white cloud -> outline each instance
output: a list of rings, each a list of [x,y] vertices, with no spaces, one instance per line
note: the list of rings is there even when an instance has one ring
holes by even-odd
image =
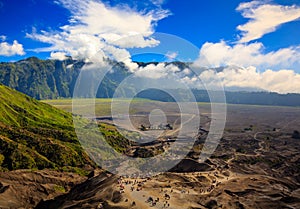
[[[268,53],[264,53],[264,47],[262,43],[241,44],[237,44],[233,46],[229,46],[226,42],[222,41],[218,43],[205,43],[201,48],[198,60],[196,62],[198,65],[214,67],[225,66],[230,65],[234,65],[246,67],[251,66],[261,66],[265,68],[270,67],[279,67],[290,68],[294,64],[300,64],[300,46],[295,47],[283,48],[276,51],[272,51]]]
[[[72,69],[74,65],[75,64],[70,64],[65,67],[68,69]]]
[[[50,32],[42,31],[38,33],[27,34],[28,37],[43,42],[52,44],[50,48],[36,49],[36,51],[65,52],[69,55],[77,59],[90,59],[96,55],[100,55],[104,58],[111,58],[120,61],[126,61],[129,67],[133,67],[133,64],[128,61],[129,52],[125,48],[143,47],[156,46],[159,42],[150,37],[154,32],[154,28],[158,21],[168,16],[168,11],[160,9],[155,10],[145,13],[136,11],[124,5],[112,7],[107,5],[100,1],[92,0],[59,0],[57,3],[61,4],[71,12],[70,24],[63,26],[60,32]]]
[[[164,56],[169,60],[171,60],[171,61],[177,58],[178,56],[178,52],[174,52],[168,51],[170,52],[166,52],[168,53]]]
[[[106,41],[107,40],[111,40],[108,42],[111,42],[113,44],[123,48],[139,48],[152,47],[157,46],[160,42],[157,40],[153,38],[149,37],[150,38],[145,38],[142,34],[138,34],[127,36],[122,36],[124,37],[119,36],[118,39],[116,36],[114,39],[110,38],[114,36],[112,35],[111,37],[110,34],[106,34],[101,37],[107,37]]]
[[[277,27],[285,23],[289,22],[294,21],[300,18],[300,7],[294,5],[292,6],[286,6],[270,4],[266,4],[262,1],[251,1],[253,2],[242,3],[238,6],[237,11],[241,11],[243,17],[251,19],[244,25],[240,25],[236,28],[242,32],[242,36],[238,43],[246,43],[260,38],[266,34],[275,31]]]
[[[52,59],[61,60],[62,61],[67,59],[67,57],[65,53],[63,52],[51,52],[50,57]]]
[[[4,42],[5,40],[6,42],[7,37],[3,35],[0,36],[0,41]]]
[[[172,76],[173,78],[176,74],[176,73],[180,72],[180,69],[176,66],[172,64],[166,65],[168,64],[162,63],[160,63],[156,65],[154,64],[150,64],[144,67],[141,67],[137,69],[134,72],[135,75],[139,77],[149,78],[156,79],[165,78],[168,76]]]
[[[181,72],[185,75],[190,75],[192,73],[190,69],[186,68]]]
[[[0,56],[10,56],[19,55],[23,55],[25,54],[24,50],[23,45],[18,43],[19,42],[15,40],[14,39],[13,44],[9,44],[8,42],[4,42],[0,43]],[[2,36],[2,40],[4,37],[5,39],[7,38]]]
[[[217,78],[220,79],[225,87],[245,87],[258,89],[262,89],[273,92],[284,93],[300,93],[300,75],[296,73],[292,70],[285,70],[273,71],[269,69],[263,72],[258,71],[256,67],[251,66],[246,68],[236,68],[229,67],[220,72],[209,70],[203,72],[199,76],[203,82],[207,84],[207,87],[212,86],[217,82]]]
[[[163,5],[166,1],[167,0],[152,0],[152,3],[157,6],[159,6]]]
[[[76,5],[81,7],[79,9],[70,7],[71,11],[76,13],[74,17],[73,15],[73,21],[79,24],[66,26],[62,27],[67,31],[75,33],[87,32],[87,28],[90,34],[99,35],[101,38],[103,34],[117,35],[119,40],[122,37],[140,34],[146,36],[153,34],[155,22],[167,16],[167,12],[162,11],[152,12],[144,14],[133,10],[127,7],[110,7],[101,2],[91,1],[71,1],[78,4]],[[64,4],[69,1],[63,0]],[[133,48],[136,44],[138,47],[138,43],[133,45]],[[116,39],[111,41],[116,41]]]
[[[76,59],[88,59],[103,63],[103,58],[111,58],[124,63],[135,76],[139,77],[156,79],[173,78],[192,87],[203,87],[198,78],[189,68],[180,71],[178,67],[172,64],[167,65],[163,63],[156,65],[152,64],[139,68],[137,64],[132,61],[128,48],[149,47],[158,45],[159,41],[151,37],[158,21],[168,16],[168,12],[159,8],[150,12],[138,12],[127,6],[120,6],[112,7],[95,0],[59,0],[58,3],[69,9],[72,14],[68,25],[61,27],[61,31],[43,31],[26,35],[32,39],[51,44],[50,47],[35,50],[52,52],[51,57],[57,59],[64,59],[66,55],[70,55]],[[293,64],[300,64],[300,47],[296,46],[265,53],[263,43],[241,44],[261,37],[265,34],[273,31],[281,24],[297,19],[299,8],[294,6],[286,7],[278,5],[262,4],[256,1],[239,4],[238,10],[247,18],[251,18],[249,22],[237,28],[243,32],[240,43],[232,46],[223,41],[216,43],[206,43],[201,47],[199,59],[195,63],[200,66],[207,65],[215,67],[232,65],[243,66],[243,68],[228,67],[223,72],[216,72],[211,70],[203,71],[203,67],[199,71],[201,80],[209,86],[213,86],[218,82],[216,78],[220,78],[226,87],[248,87],[268,90],[281,93],[294,92],[300,93],[300,75],[291,70],[272,71],[272,70],[261,71],[257,69],[269,69],[273,67],[288,68]],[[178,52],[169,52],[165,55],[171,60],[178,56]],[[154,0],[154,4],[161,5],[164,1]]]
[[[246,18],[250,19],[246,24],[237,26],[242,33],[241,40],[233,45],[230,45],[224,41],[217,43],[206,43],[202,46],[199,54],[199,58],[195,61],[195,66],[217,67],[224,66],[230,66],[220,72],[217,72],[212,70],[200,71],[200,79],[209,86],[214,86],[218,79],[221,79],[225,87],[235,87],[257,89],[261,89],[281,93],[300,93],[300,74],[297,74],[295,67],[300,65],[300,46],[291,46],[286,48],[282,48],[275,51],[266,52],[264,45],[261,42],[247,43],[260,38],[266,34],[275,31],[280,25],[300,18],[300,7],[294,6],[286,6],[270,4],[259,1],[253,1],[245,3],[241,3],[237,9]],[[190,83],[196,84],[190,80]],[[295,69],[295,70],[286,70],[288,69]]]

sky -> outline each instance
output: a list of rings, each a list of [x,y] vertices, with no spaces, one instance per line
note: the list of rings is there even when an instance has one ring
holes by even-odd
[[[171,61],[175,60],[193,62],[198,66],[212,67],[227,66],[223,72],[207,71],[201,75],[201,79],[211,83],[215,82],[214,77],[221,79],[225,87],[247,87],[282,93],[300,93],[300,0],[264,0],[260,1],[216,0],[207,1],[199,0],[135,0],[129,1],[119,0],[0,0],[0,62],[11,62],[34,56],[44,59],[63,59],[67,56],[71,56],[75,59],[92,59],[96,56],[112,58],[125,63],[131,71],[143,75],[144,69],[138,69],[133,61]],[[176,66],[172,69],[160,65],[160,69],[153,69],[145,74],[155,77],[164,76],[171,72],[177,72]],[[182,75],[184,81],[192,84],[195,80],[194,76]]]

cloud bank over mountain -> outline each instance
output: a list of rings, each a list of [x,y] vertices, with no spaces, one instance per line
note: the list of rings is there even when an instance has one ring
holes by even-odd
[[[138,77],[144,77],[156,79],[179,73],[176,66],[160,64],[140,67],[131,60],[130,48],[146,48],[159,46],[161,42],[152,36],[156,31],[156,27],[160,20],[168,17],[172,12],[161,8],[165,1],[156,1],[144,2],[144,6],[152,4],[152,10],[141,9],[140,5],[135,7],[126,3],[111,5],[101,1],[91,0],[60,0],[55,2],[70,11],[69,24],[63,26],[57,31],[38,31],[26,34],[29,38],[52,45],[50,47],[35,49],[40,52],[51,52],[51,58],[62,60],[68,55],[78,59],[84,59],[95,62],[102,62],[107,58],[122,62]],[[294,92],[300,93],[299,75],[295,66],[300,66],[300,46],[294,45],[267,52],[263,43],[256,41],[266,34],[276,31],[279,26],[289,22],[298,20],[300,16],[300,7],[295,5],[284,6],[270,2],[252,1],[244,3],[240,3],[236,9],[248,22],[237,26],[238,34],[238,42],[221,40],[217,43],[207,42],[202,45],[199,50],[199,57],[195,62],[195,66],[214,68],[222,66],[226,68],[221,72],[206,71],[194,76],[182,74],[178,77],[182,82],[192,86],[201,86],[199,79],[205,82],[209,86],[219,79],[223,82],[225,87],[243,87],[256,88],[283,93]],[[170,61],[175,60],[180,52],[170,51],[164,55]],[[239,66],[233,68],[229,66]]]
[[[78,0],[73,1],[67,0],[61,0],[56,3],[69,10],[72,15],[69,20],[69,24],[61,27],[59,31],[43,31],[27,34],[27,37],[46,43],[51,44],[51,47],[36,49],[38,51],[49,51],[54,52],[53,56],[62,54],[69,55],[77,59],[93,59],[97,57],[98,61],[102,61],[102,58],[109,58],[124,62],[128,67],[132,68],[131,57],[127,48],[139,48],[150,47],[158,45],[159,41],[150,36],[155,32],[154,28],[158,21],[168,16],[169,12],[166,10],[159,9],[148,12],[137,11],[126,5],[121,5],[113,7],[106,4],[100,1]]]

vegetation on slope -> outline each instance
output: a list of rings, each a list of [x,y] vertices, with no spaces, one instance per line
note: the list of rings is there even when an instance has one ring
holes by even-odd
[[[69,98],[72,97],[76,81],[82,68],[87,63],[69,58],[63,61],[55,60],[41,60],[35,57],[32,57],[27,59],[12,63],[11,62],[7,63],[4,62],[0,63],[0,83],[10,87],[37,99]],[[115,69],[113,73],[108,73],[104,79],[100,87],[101,91],[98,92],[97,97],[102,97],[104,98],[111,97],[119,83],[125,78],[128,73],[128,71],[123,64],[111,62],[114,69]]]
[[[78,140],[73,127],[72,115],[49,105],[38,101],[0,84],[0,165],[2,170],[26,169],[24,168],[35,169],[52,168],[68,170],[76,170],[84,168],[87,166],[93,166],[92,162],[82,148]]]

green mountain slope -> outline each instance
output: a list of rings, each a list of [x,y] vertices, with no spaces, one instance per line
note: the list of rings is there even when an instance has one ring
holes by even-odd
[[[63,111],[57,109],[47,104],[38,101],[0,84],[0,165],[2,170],[10,170],[27,168],[34,169],[52,168],[75,171],[82,169],[88,166],[93,166],[92,162],[87,155],[82,149],[74,131],[72,119],[72,115]]]
[[[0,83],[10,87],[37,99],[50,99],[63,97],[64,98],[68,98],[72,97],[74,87],[81,69],[85,64],[84,62],[75,60],[69,58],[63,61],[55,60],[41,60],[35,57],[32,57],[18,62],[8,63],[4,62],[0,63]],[[110,97],[113,95],[114,90],[118,85],[126,76],[128,74],[128,70],[120,63],[116,63],[112,62],[112,64],[116,70],[112,73],[107,74],[100,87],[101,91],[99,91],[97,96],[105,98]]]

